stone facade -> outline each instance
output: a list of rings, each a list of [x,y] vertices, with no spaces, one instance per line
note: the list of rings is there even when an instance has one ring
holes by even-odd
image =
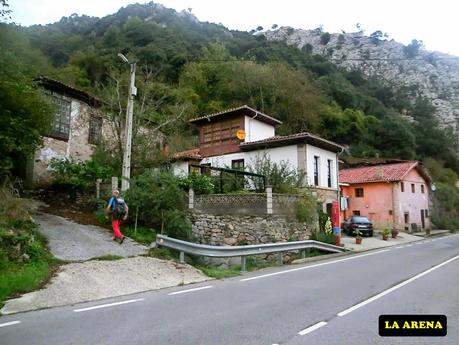
[[[31,177],[33,186],[37,187],[49,184],[51,177],[51,172],[50,163],[53,158],[62,159],[66,158],[77,160],[89,160],[96,145],[89,143],[89,124],[92,116],[100,116],[95,109],[85,103],[63,95],[58,96],[71,103],[70,120],[70,128],[68,140],[45,136],[43,139],[43,145],[40,149],[36,151],[33,162],[27,167],[32,170],[27,174]]]

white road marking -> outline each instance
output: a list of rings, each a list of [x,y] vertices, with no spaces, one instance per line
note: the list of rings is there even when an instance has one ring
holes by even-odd
[[[404,247],[402,246],[399,246],[395,247],[395,249],[399,249]]]
[[[425,271],[409,279],[390,288],[366,300],[347,309],[337,314],[339,316],[344,316],[382,297],[404,286],[441,267],[459,258],[459,255],[454,257]]]
[[[414,244],[409,244],[407,245],[406,246],[406,247],[410,247]]]
[[[199,287],[201,288],[196,288],[185,290],[178,291],[167,294],[169,295],[173,295],[185,293],[201,290],[206,289],[212,288],[214,286],[208,285],[210,286]]]
[[[144,298],[139,298],[141,299],[135,299],[118,302],[107,304],[90,307],[78,309],[75,309],[74,312],[82,312],[87,311],[104,308],[115,306],[132,303],[139,302],[144,300]]]
[[[241,279],[240,281],[247,281],[268,277],[283,274],[297,271],[301,270],[308,269],[340,262],[346,261],[363,257],[377,254],[389,251],[389,249],[384,249],[386,250],[381,250],[379,251],[361,255],[353,256],[342,259],[340,259],[323,263],[307,266],[291,269],[277,272],[248,278]]]
[[[9,326],[21,323],[21,321],[13,321],[9,322],[0,324],[0,328],[3,327]]]
[[[326,323],[328,322],[321,321],[297,333],[302,336],[312,332],[328,324]]]

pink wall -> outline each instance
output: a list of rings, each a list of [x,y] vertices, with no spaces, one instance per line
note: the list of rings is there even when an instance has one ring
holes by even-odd
[[[348,210],[340,212],[342,221],[353,214],[353,211],[360,211],[360,214],[367,217],[372,220],[376,228],[392,227],[393,225],[400,230],[405,230],[409,229],[411,223],[416,223],[418,227],[422,229],[421,210],[428,210],[428,217],[424,217],[424,227],[430,228],[429,192],[428,186],[424,180],[415,169],[412,169],[403,180],[404,188],[403,193],[401,190],[401,182],[381,182],[357,184],[353,184],[349,186],[342,186],[342,196],[349,196],[348,203]],[[355,189],[364,188],[364,197],[356,197]],[[405,213],[409,214],[408,224],[405,224]],[[415,191],[413,194],[411,184],[415,184]],[[424,185],[424,193],[421,192],[421,185]]]
[[[373,223],[376,228],[380,228],[392,225],[393,217],[388,211],[393,209],[392,196],[392,183],[367,183],[365,184],[354,184],[348,187],[343,187],[343,195],[349,196],[348,210],[346,212],[346,218],[352,215],[354,211],[360,211],[360,215],[368,217]],[[355,190],[358,188],[363,188],[364,192],[364,197],[356,197]]]
[[[406,226],[410,226],[409,224],[414,223],[418,224],[418,227],[421,227],[421,210],[425,210],[429,209],[428,204],[429,193],[428,186],[423,178],[418,173],[415,169],[412,169],[403,180],[404,186],[404,192],[401,192],[400,183],[397,183],[397,188],[399,203],[399,212],[397,220],[403,230]],[[425,220],[425,227],[430,227],[430,212],[428,212],[428,216]],[[404,213],[408,212],[409,218],[408,225],[404,224]],[[411,187],[413,183],[415,187],[415,191],[413,194]],[[421,185],[424,185],[424,193],[421,192]]]

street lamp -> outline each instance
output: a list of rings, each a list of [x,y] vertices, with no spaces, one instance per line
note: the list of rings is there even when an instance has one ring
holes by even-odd
[[[122,61],[130,65],[130,82],[127,107],[126,114],[125,137],[124,153],[123,158],[122,177],[122,181],[121,190],[125,191],[129,189],[129,185],[131,162],[131,154],[132,132],[133,111],[133,107],[134,97],[137,93],[137,89],[135,86],[135,76],[136,62],[131,62],[122,54],[118,52],[118,57],[120,57]]]

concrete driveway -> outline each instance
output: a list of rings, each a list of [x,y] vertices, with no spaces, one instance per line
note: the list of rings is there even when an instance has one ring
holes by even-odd
[[[369,250],[378,248],[394,246],[407,244],[407,243],[419,241],[424,239],[424,237],[417,236],[406,233],[400,232],[395,240],[389,236],[389,240],[382,240],[382,236],[378,233],[374,233],[374,237],[363,237],[361,244],[356,244],[355,237],[351,237],[344,234],[341,238],[341,243],[345,245],[345,247],[352,250],[356,252]]]

